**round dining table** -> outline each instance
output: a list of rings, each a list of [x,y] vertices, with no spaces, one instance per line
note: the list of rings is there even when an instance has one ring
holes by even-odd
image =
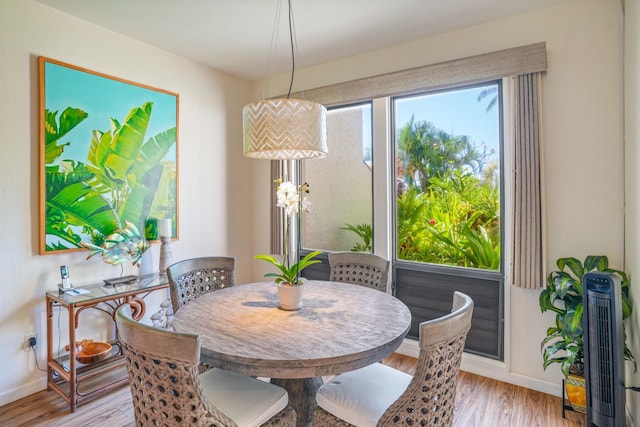
[[[271,378],[271,382],[280,385],[288,391],[290,405],[296,410],[298,418],[297,426],[310,426],[317,390],[322,384],[322,377],[360,368],[379,361],[393,353],[401,344],[410,327],[411,315],[407,306],[395,297],[374,289],[346,283],[310,280],[305,283],[302,308],[293,312],[279,308],[277,286],[272,282],[242,284],[204,294],[175,312],[174,327],[176,331],[199,335],[201,343],[201,360],[217,368],[233,371],[250,376]]]

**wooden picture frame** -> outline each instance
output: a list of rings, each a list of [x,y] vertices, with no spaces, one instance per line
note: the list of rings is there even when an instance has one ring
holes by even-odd
[[[110,235],[132,234],[132,227],[148,240],[156,240],[158,236],[157,219],[171,217],[173,238],[178,238],[178,128],[179,94],[99,73],[44,57],[38,57],[39,96],[39,157],[40,189],[39,193],[40,255],[83,249],[90,245],[101,246]]]

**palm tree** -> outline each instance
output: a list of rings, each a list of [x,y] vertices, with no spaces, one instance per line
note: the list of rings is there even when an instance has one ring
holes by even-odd
[[[453,171],[463,168],[471,169],[475,175],[481,174],[486,160],[487,154],[477,149],[467,136],[453,136],[442,130],[436,128],[432,123],[425,121],[414,121],[413,115],[409,122],[401,128],[398,140],[398,154],[400,162],[399,169],[404,172],[403,179],[408,186],[416,186],[423,192],[428,186],[428,182],[431,177],[442,177],[446,171]]]
[[[483,90],[479,93],[477,98],[478,102],[482,102],[482,100],[490,96],[492,96],[487,105],[485,111],[488,112],[493,108],[494,108],[497,103],[497,93],[498,89],[496,85],[493,85]]]

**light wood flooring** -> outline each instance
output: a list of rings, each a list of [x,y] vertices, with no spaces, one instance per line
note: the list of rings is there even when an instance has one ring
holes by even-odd
[[[574,427],[586,425],[584,417],[568,411],[564,420],[562,416],[562,407],[560,398],[461,371],[457,392],[454,427]],[[75,427],[114,427],[135,425],[129,388],[125,386],[108,395],[103,396],[81,406],[72,414],[68,412],[68,407],[60,397],[53,392],[45,390],[0,407],[0,426],[16,427],[20,426]],[[416,359],[398,354],[394,354],[382,362],[411,374],[415,371]]]

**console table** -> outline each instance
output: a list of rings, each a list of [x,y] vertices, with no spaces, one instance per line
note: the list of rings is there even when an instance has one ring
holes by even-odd
[[[78,287],[88,293],[76,294],[71,292],[61,293],[57,291],[46,292],[47,333],[47,389],[55,391],[69,404],[72,414],[79,404],[100,394],[108,392],[128,382],[125,375],[114,375],[113,370],[126,364],[117,338],[109,342],[112,346],[111,354],[101,361],[90,364],[82,364],[76,360],[76,329],[79,323],[80,314],[87,309],[99,310],[109,315],[114,322],[115,313],[122,304],[127,303],[131,305],[133,318],[137,320],[142,318],[146,309],[144,298],[154,291],[167,288],[169,284],[165,275],[152,274],[138,277],[130,282],[107,286],[100,284]],[[68,314],[68,336],[63,341],[68,341],[69,349],[67,354],[53,354],[53,324],[54,307],[59,307],[58,317],[64,309]],[[80,387],[86,385],[85,389]]]

